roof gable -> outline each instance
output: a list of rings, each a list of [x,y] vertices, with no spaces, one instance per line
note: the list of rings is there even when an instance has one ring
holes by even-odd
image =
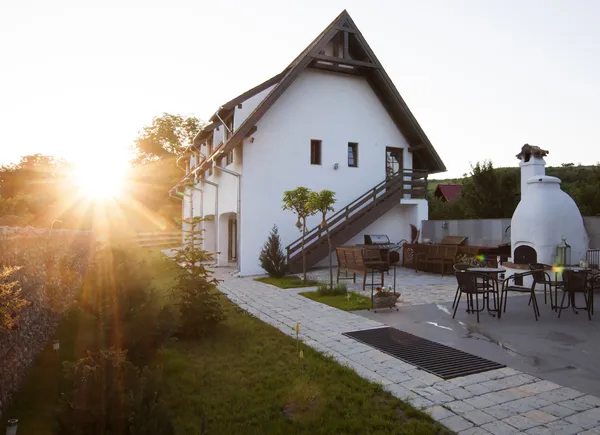
[[[449,202],[454,200],[458,198],[461,194],[462,188],[462,184],[438,184],[433,195],[438,198],[442,198]]]
[[[236,146],[253,132],[257,123],[305,68],[313,68],[347,74],[359,75],[365,77],[409,144],[409,151],[413,152],[413,164],[415,169],[425,169],[432,173],[443,172],[446,168],[438,154],[412,114],[388,75],[348,13],[345,9],[341,14],[332,21],[290,64],[282,73],[231,101],[221,108],[229,109],[250,96],[267,88],[264,84],[276,85],[239,127],[222,147],[225,152]]]

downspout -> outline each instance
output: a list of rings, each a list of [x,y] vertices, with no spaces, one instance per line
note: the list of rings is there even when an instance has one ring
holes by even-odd
[[[206,183],[215,187],[216,191],[215,196],[215,215],[216,237],[216,253],[217,251],[216,263],[218,266],[218,256],[220,241],[220,230],[218,208],[218,184],[207,180],[203,178],[199,181],[205,183]]]
[[[236,246],[237,266],[237,272],[241,274],[241,257],[240,253],[241,231],[241,174],[223,167],[217,167],[222,171],[233,176],[237,177],[237,185],[238,189],[237,196],[237,219],[236,238],[237,248]]]

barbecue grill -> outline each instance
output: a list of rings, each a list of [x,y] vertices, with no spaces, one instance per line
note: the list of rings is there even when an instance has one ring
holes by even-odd
[[[379,249],[382,255],[382,258],[387,259],[389,264],[397,263],[400,259],[400,254],[399,252],[401,248],[408,241],[402,240],[397,243],[392,243],[387,235],[364,234],[364,243],[365,245]]]

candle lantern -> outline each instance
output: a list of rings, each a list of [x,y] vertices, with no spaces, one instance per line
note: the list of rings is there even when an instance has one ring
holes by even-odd
[[[561,243],[557,247],[556,253],[557,261],[558,265],[563,266],[567,266],[571,264],[571,247],[563,236]]]
[[[9,419],[7,422],[6,431],[6,435],[16,435],[17,431],[18,424],[18,420],[16,419]]]

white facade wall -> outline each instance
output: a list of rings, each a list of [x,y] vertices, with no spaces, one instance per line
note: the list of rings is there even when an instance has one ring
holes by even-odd
[[[364,229],[360,233],[343,244],[350,245],[364,244],[364,234],[383,234],[387,235],[392,243],[397,243],[403,240],[410,242],[411,236],[410,224],[414,224],[420,229],[423,221],[428,219],[428,204],[426,199],[410,199],[408,200],[401,200],[401,202],[380,218]],[[327,266],[329,263],[327,257],[319,262],[317,266]],[[335,253],[332,253],[333,264],[337,264],[337,259]]]
[[[253,142],[244,144],[244,168],[242,188],[242,215],[240,228],[242,236],[240,250],[242,275],[259,274],[263,272],[258,263],[259,252],[273,224],[277,223],[284,247],[300,235],[295,226],[296,218],[292,212],[282,210],[283,191],[303,186],[316,190],[328,189],[336,192],[336,210],[341,208],[380,182],[385,178],[385,146],[404,148],[404,168],[412,169],[412,156],[407,150],[408,144],[367,82],[364,78],[317,71],[307,70],[298,77],[258,123]],[[322,165],[310,165],[310,139],[322,140]],[[358,142],[358,168],[347,167],[347,142]],[[382,225],[389,229],[394,218],[404,218],[403,213],[393,212]],[[309,219],[308,228],[314,227],[319,221],[319,216]],[[420,224],[419,220],[409,222],[397,222],[398,227],[407,228],[409,223]],[[339,163],[339,170],[333,170],[334,163]],[[423,207],[416,205],[412,207],[422,211]]]
[[[198,182],[195,187],[202,190],[202,194],[198,191],[195,197],[194,215],[208,217],[213,221],[204,223],[204,245],[206,250],[213,251],[219,251],[218,261],[219,265],[227,265],[227,246],[227,220],[237,213],[238,180],[236,176],[224,172],[214,165],[212,176],[207,176],[205,180],[216,183],[218,187],[206,182]],[[230,170],[242,174],[242,165],[243,147],[234,150],[234,162],[225,167]],[[227,214],[227,219],[221,219]],[[222,159],[223,165],[226,159]]]
[[[234,132],[243,123],[254,110],[258,105],[271,91],[275,86],[275,84],[243,102],[241,108],[235,107],[234,116]]]

